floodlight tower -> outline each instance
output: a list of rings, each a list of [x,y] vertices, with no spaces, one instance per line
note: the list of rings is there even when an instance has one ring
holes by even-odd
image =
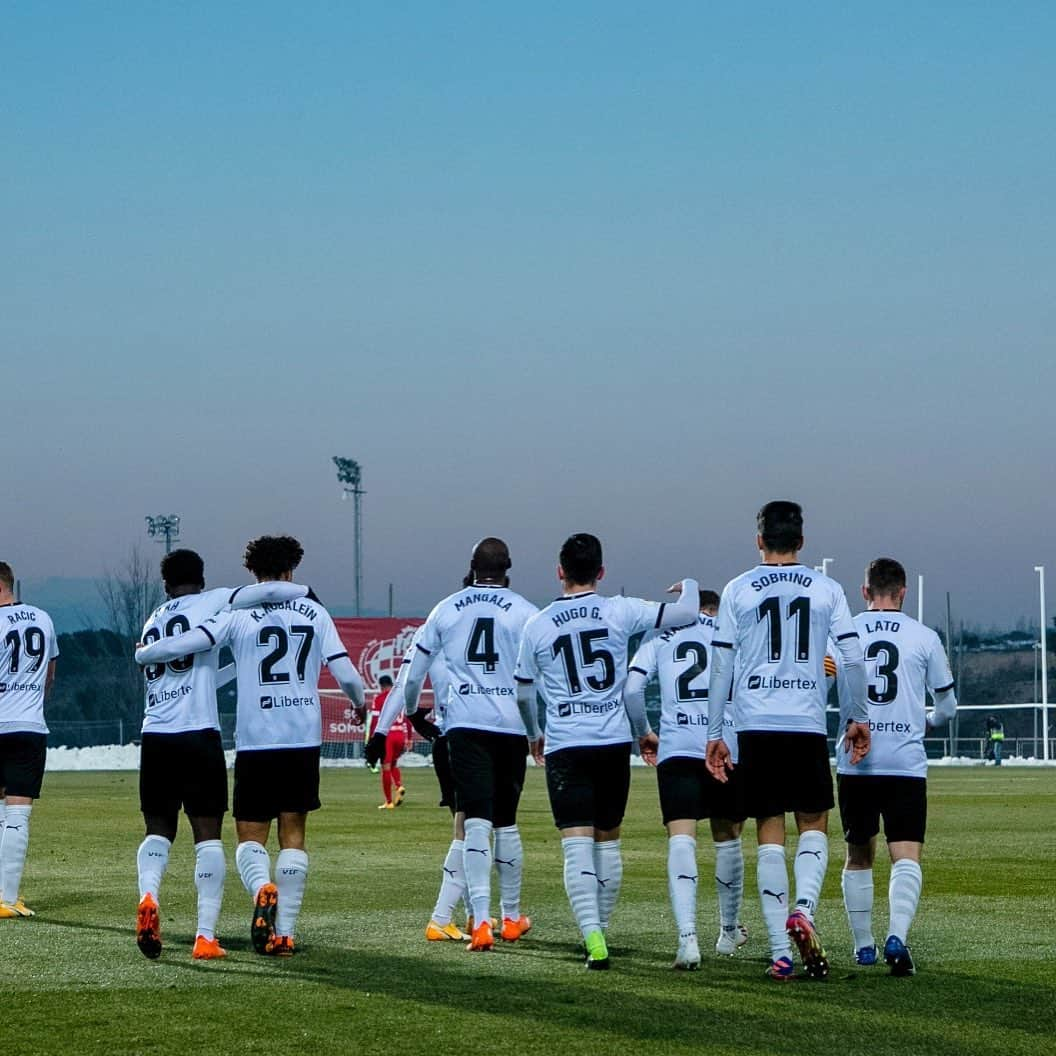
[[[164,542],[166,555],[171,552],[173,541],[179,539],[180,523],[180,515],[170,514],[168,515],[146,516],[147,531],[149,536],[156,539],[160,542]]]
[[[834,559],[830,558],[823,558],[821,565],[814,566],[814,570],[820,572],[824,575],[828,575],[828,566],[834,562]]]
[[[1043,760],[1048,762],[1050,758],[1048,719],[1047,634],[1046,621],[1045,566],[1035,566],[1034,570],[1039,576],[1040,614],[1040,647],[1042,716]]]
[[[351,496],[354,502],[354,582],[355,614],[358,618],[361,614],[362,574],[362,497],[365,493],[361,486],[362,482],[362,472],[360,464],[352,459],[334,456],[333,461],[337,468],[338,481],[342,486],[342,499],[346,500]]]

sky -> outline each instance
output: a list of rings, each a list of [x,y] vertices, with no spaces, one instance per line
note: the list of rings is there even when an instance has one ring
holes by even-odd
[[[0,15],[0,344],[4,485],[0,508],[0,553],[27,582],[97,577],[147,540],[144,515],[175,512],[183,518],[182,542],[204,554],[210,583],[241,582],[244,541],[265,531],[297,534],[307,551],[301,574],[335,607],[352,601],[351,503],[342,503],[330,456],[356,457],[364,469],[364,605],[382,610],[391,581],[400,614],[420,613],[459,583],[475,539],[497,534],[511,543],[514,585],[535,601],[552,596],[558,545],[573,530],[604,539],[609,588],[656,598],[682,574],[718,586],[754,562],[754,513],[765,500],[790,497],[805,505],[807,564],[833,557],[830,570],[855,597],[867,559],[889,554],[925,576],[926,617],[937,623],[948,590],[960,618],[987,626],[1037,618],[1037,563],[1056,577],[1053,470],[1056,97],[1050,56],[1056,17],[1053,4],[611,3],[7,3]]]

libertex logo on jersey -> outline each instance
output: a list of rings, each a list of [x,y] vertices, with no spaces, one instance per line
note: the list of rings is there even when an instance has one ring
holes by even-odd
[[[676,724],[679,726],[706,726],[708,723],[708,716],[703,714],[697,714],[691,715],[684,712],[676,712]]]
[[[508,686],[493,686],[489,687],[476,685],[469,683],[462,683],[459,687],[459,695],[466,696],[474,695],[497,696],[505,697],[514,695],[513,688]]]
[[[618,699],[598,703],[580,702],[561,702],[558,706],[558,716],[562,718],[584,715],[603,715],[611,712],[622,705],[622,701]]]
[[[260,696],[260,709],[267,710],[295,707],[312,707],[316,702],[312,696],[298,697],[284,696]]]
[[[798,677],[794,678],[779,678],[775,676],[764,677],[757,675],[753,675],[748,678],[747,690],[768,690],[772,689],[785,690],[804,690],[808,691],[818,689],[816,680]]]

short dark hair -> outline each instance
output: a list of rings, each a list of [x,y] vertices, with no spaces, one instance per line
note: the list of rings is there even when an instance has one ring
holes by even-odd
[[[766,549],[778,553],[787,553],[797,550],[802,546],[803,534],[803,519],[801,505],[790,501],[778,500],[766,503],[757,513],[757,529]]]
[[[8,590],[13,591],[15,582],[14,572],[9,564],[5,562],[0,562],[0,583],[4,584]]]
[[[906,572],[901,563],[894,559],[882,557],[871,561],[866,570],[866,587],[870,596],[880,595],[886,597],[894,596],[899,590],[906,587]]]
[[[567,580],[577,584],[587,584],[595,582],[603,566],[603,555],[601,542],[596,536],[586,533],[576,533],[567,538],[560,550],[559,562]]]
[[[262,536],[248,542],[244,555],[244,566],[253,574],[262,578],[276,578],[297,568],[304,554],[304,550],[298,540],[289,536]]]
[[[501,578],[508,569],[512,567],[508,546],[503,540],[493,537],[486,537],[478,542],[474,548],[471,558],[470,572],[476,577],[495,580]]]
[[[160,569],[163,582],[166,588],[175,588],[183,586],[193,586],[204,587],[204,563],[199,554],[189,549],[177,549],[165,555],[161,560]]]
[[[392,687],[393,683],[392,678],[388,675],[383,674],[379,678],[379,686],[386,688]]]
[[[699,593],[699,606],[701,609],[708,608],[717,608],[720,603],[720,598],[719,594],[712,590],[701,589]]]

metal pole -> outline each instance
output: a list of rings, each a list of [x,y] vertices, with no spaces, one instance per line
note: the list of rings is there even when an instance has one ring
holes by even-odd
[[[388,616],[393,618],[394,610],[394,587],[392,582],[388,583]]]
[[[918,578],[917,616],[918,622],[924,623],[924,575],[919,573]]]
[[[354,511],[355,533],[354,553],[355,569],[355,613],[357,617],[361,616],[362,574],[362,528],[361,491],[357,488],[354,497]]]
[[[1048,710],[1047,648],[1046,606],[1045,587],[1045,566],[1035,566],[1035,570],[1039,575],[1040,617],[1041,621],[1040,644],[1041,689],[1042,697],[1042,716],[1043,760],[1047,762],[1050,758],[1049,739]]]
[[[955,658],[953,648],[952,631],[951,604],[950,593],[946,591],[946,647],[952,670]],[[958,732],[957,727],[957,717],[955,716],[950,723],[951,731],[952,749],[951,754],[956,757],[957,736]]]

